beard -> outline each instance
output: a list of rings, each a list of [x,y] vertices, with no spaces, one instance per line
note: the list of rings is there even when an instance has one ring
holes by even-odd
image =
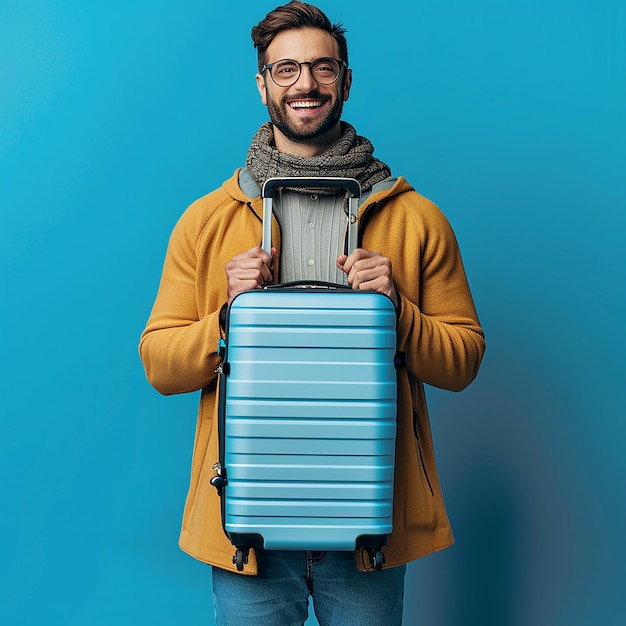
[[[335,102],[322,119],[311,120],[304,118],[296,124],[289,118],[288,111],[289,106],[288,101],[293,100],[293,96],[284,96],[278,100],[272,99],[268,94],[267,101],[268,110],[272,124],[284,135],[292,141],[300,142],[315,139],[322,136],[335,127],[340,120],[343,108],[343,99],[338,95]],[[309,98],[325,102],[329,99],[328,95],[323,95],[316,91],[297,95],[302,98]]]

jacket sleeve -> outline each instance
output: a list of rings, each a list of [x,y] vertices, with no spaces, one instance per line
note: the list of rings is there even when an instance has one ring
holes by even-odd
[[[422,213],[413,212],[414,222],[411,227],[418,243],[419,257],[402,277],[403,283],[397,284],[399,295],[399,318],[398,322],[399,348],[407,354],[407,366],[412,375],[430,385],[453,391],[460,391],[470,384],[477,374],[485,348],[484,335],[478,319],[454,232],[443,214],[429,202],[427,210]]]
[[[210,384],[216,377],[215,370],[221,360],[217,355],[218,342],[220,338],[219,310],[226,298],[224,276],[218,276],[216,267],[207,267],[198,256],[198,225],[183,215],[173,232],[169,242],[157,296],[149,319],[140,339],[139,350],[148,380],[161,393],[166,395],[196,391]],[[215,272],[213,290],[207,284],[211,279],[211,271]]]

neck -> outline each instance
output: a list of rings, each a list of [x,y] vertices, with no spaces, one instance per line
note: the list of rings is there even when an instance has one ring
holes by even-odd
[[[336,126],[318,137],[302,141],[297,141],[289,138],[273,125],[274,141],[275,146],[278,151],[286,154],[308,158],[317,156],[323,153],[340,139],[342,133],[340,123],[337,123]]]

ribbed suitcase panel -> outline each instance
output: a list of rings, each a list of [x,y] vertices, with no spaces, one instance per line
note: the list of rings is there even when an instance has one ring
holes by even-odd
[[[346,440],[330,437],[314,439],[291,439],[264,437],[260,439],[244,438],[233,438],[227,433],[227,445],[231,447],[225,456],[228,469],[233,454],[247,454],[258,453],[266,455],[294,454],[307,455],[313,454],[322,457],[329,455],[337,455],[352,456],[356,458],[371,457],[380,457],[381,448],[386,448],[385,443],[379,440]],[[229,485],[235,479],[229,471]]]
[[[382,399],[393,396],[393,390],[386,390],[385,386],[393,383],[380,383],[386,378],[387,363],[362,361],[368,356],[361,350],[353,362],[316,361],[308,356],[309,349],[305,348],[294,349],[290,348],[274,351],[275,360],[265,360],[260,358],[254,347],[247,350],[233,350],[229,356],[230,362],[237,364],[236,378],[230,378],[231,384],[236,383],[246,385],[264,385],[264,388],[256,389],[251,393],[247,393],[245,388],[232,389],[233,397],[252,397],[256,399],[269,398],[282,398],[282,390],[284,385],[292,384],[294,381],[344,385],[354,385],[356,389],[347,391],[343,397],[350,396],[361,391],[360,386],[376,382],[382,389]],[[308,377],[314,364],[320,369],[324,377],[322,381],[309,381]],[[392,360],[394,355],[391,351],[386,357]],[[326,359],[333,356],[327,354]],[[344,356],[338,353],[338,357]],[[369,399],[359,395],[363,399]]]
[[[240,481],[279,481],[288,479],[294,481],[309,481],[313,472],[318,482],[336,482],[340,480],[354,482],[387,482],[393,471],[393,455],[365,457],[360,456],[354,457],[334,455],[294,454],[267,455],[263,454],[230,454],[230,467]]]
[[[278,402],[284,399],[308,399],[313,402],[320,397],[340,400],[348,393],[355,394],[367,400],[388,400],[390,395],[396,388],[395,383],[378,383],[370,382],[349,383],[333,380],[298,380],[256,381],[248,379],[233,379],[229,385],[234,397],[241,399],[257,398],[262,399],[274,399]]]
[[[230,309],[228,344],[228,373],[225,403],[225,466],[229,477],[225,492],[225,528],[230,534],[261,535],[267,549],[303,549],[352,550],[361,535],[386,535],[391,532],[396,421],[396,374],[393,362],[396,349],[395,311],[390,301],[379,294],[359,292],[313,293],[255,291],[239,295]]]
[[[344,421],[351,419],[363,420],[372,419],[390,419],[395,422],[395,413],[396,409],[393,400],[383,401],[371,401],[349,400],[342,398],[333,400],[319,399],[314,403],[306,400],[297,399],[283,400],[278,401],[274,399],[268,400],[252,398],[250,399],[230,398],[228,410],[230,418],[246,417],[252,414],[259,416],[294,419],[317,418],[322,412],[325,419],[340,419]]]
[[[278,481],[266,482],[256,480],[252,481],[246,481],[240,480],[233,484],[228,484],[229,498],[241,501],[247,499],[251,501],[268,500],[280,500],[291,501],[295,503],[299,500],[334,500],[338,507],[344,501],[357,500],[369,503],[377,501],[390,499],[392,495],[390,485],[386,483],[340,482],[324,482],[304,481],[282,482]]]
[[[322,520],[328,525],[329,519],[336,518],[338,506],[344,513],[342,520],[363,518],[358,523],[362,524],[376,514],[382,519],[387,515],[386,503],[382,502],[372,505],[355,500],[351,501],[339,502],[332,500],[317,500],[313,499],[297,501],[271,500],[258,501],[240,500],[235,497],[231,503],[233,519],[239,514],[242,519],[253,514],[255,521],[260,521],[264,523],[275,523],[278,513],[290,517],[295,521],[298,517],[305,518],[309,517]]]
[[[371,440],[383,443],[387,439],[392,439],[395,435],[395,424],[390,420],[328,420],[324,419],[312,420],[295,419],[291,420],[284,419],[278,420],[273,419],[249,417],[233,419],[229,427],[229,437],[244,439],[260,439],[271,438],[281,441],[287,439],[315,439],[366,440]]]
[[[254,346],[259,348],[268,347],[272,350],[278,350],[282,348],[326,348],[330,350],[326,358],[332,357],[338,349],[337,345],[342,345],[346,348],[375,349],[388,344],[389,339],[395,341],[395,332],[373,335],[368,327],[353,329],[339,327],[335,328],[287,327],[280,328],[246,327],[239,324],[231,325],[231,331],[236,332],[237,341],[229,344],[233,347]],[[281,361],[280,352],[273,357]],[[337,355],[340,359],[342,355]]]

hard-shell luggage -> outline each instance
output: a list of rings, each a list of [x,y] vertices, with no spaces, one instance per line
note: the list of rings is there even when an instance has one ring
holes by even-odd
[[[220,458],[212,483],[221,495],[223,527],[235,547],[234,564],[242,571],[250,547],[278,550],[352,550],[366,547],[373,570],[383,568],[382,549],[392,528],[393,488],[396,424],[396,308],[384,294],[336,285],[312,283],[276,286],[243,292],[232,300],[226,316],[226,338],[221,347],[219,410]],[[268,250],[270,234],[265,227],[271,220],[271,196],[278,187],[340,186],[347,189],[350,199],[348,215],[348,251],[356,246],[356,214],[360,192],[357,180],[325,179],[270,179],[264,188],[264,247]]]

